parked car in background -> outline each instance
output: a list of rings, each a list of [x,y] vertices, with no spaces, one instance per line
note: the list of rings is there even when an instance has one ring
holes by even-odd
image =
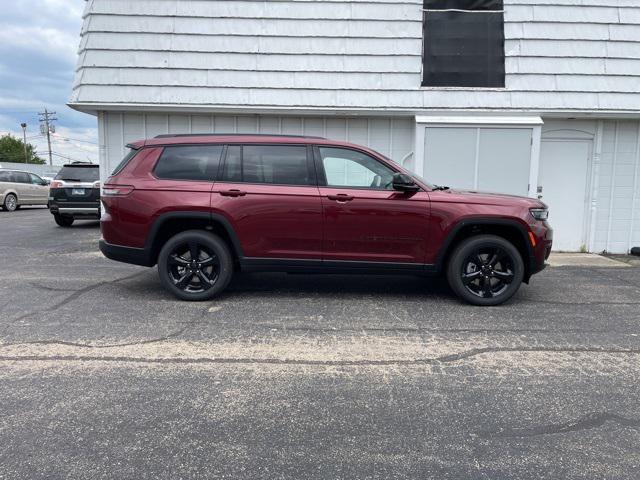
[[[88,162],[75,162],[63,166],[50,185],[49,200],[49,208],[58,226],[69,227],[78,219],[87,220],[100,219],[100,193],[99,166]]]
[[[25,171],[2,169],[0,172],[0,206],[6,211],[14,211],[24,205],[46,205],[48,200],[48,192],[49,194],[48,182],[37,175]]]
[[[101,250],[110,259],[146,266],[158,265],[159,276],[164,286],[181,300],[207,300],[224,291],[235,271],[264,271],[336,273],[445,275],[456,294],[472,305],[497,305],[509,299],[532,275],[543,269],[552,246],[552,230],[547,222],[548,210],[544,203],[531,198],[452,190],[428,183],[377,152],[361,146],[315,137],[241,135],[163,136],[129,145],[132,149],[104,184]]]

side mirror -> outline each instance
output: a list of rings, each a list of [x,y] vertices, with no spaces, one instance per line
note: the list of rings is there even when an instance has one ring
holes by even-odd
[[[393,189],[396,190],[406,192],[415,192],[419,190],[419,187],[411,176],[401,173],[397,173],[393,175]]]
[[[43,186],[48,186],[50,185],[50,181],[48,180],[43,180],[41,184]]]

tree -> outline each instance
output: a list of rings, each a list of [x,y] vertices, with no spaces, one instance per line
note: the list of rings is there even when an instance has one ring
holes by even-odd
[[[25,158],[24,143],[23,141],[8,134],[4,136],[0,137],[0,165],[3,162],[26,163]],[[39,157],[36,152],[36,148],[28,142],[26,146],[28,163],[35,164],[46,164],[45,160]]]

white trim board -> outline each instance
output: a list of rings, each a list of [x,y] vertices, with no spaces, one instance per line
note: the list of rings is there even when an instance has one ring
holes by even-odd
[[[442,124],[475,125],[543,125],[544,122],[540,116],[416,116],[416,123],[421,124]]]

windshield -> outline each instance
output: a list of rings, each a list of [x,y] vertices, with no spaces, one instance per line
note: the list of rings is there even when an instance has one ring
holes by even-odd
[[[85,182],[94,182],[99,180],[99,169],[97,165],[87,166],[77,166],[69,165],[63,167],[55,177],[56,180],[74,181]]]

